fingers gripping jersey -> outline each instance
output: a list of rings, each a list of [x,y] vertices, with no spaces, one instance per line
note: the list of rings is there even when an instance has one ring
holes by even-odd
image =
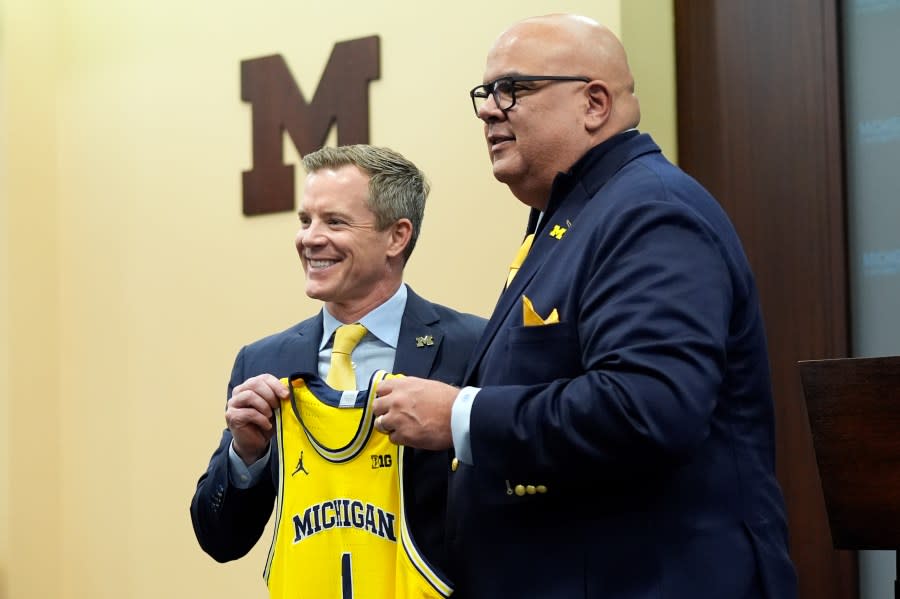
[[[403,503],[403,447],[392,444],[387,436],[375,430],[371,405],[379,381],[395,376],[379,370],[371,377],[369,389],[361,391],[337,391],[326,385],[317,375],[301,373],[282,380],[293,391],[276,412],[276,438],[280,459],[279,482],[275,532],[264,574],[272,598],[354,599],[447,598],[453,591],[449,583],[418,551],[407,526]]]

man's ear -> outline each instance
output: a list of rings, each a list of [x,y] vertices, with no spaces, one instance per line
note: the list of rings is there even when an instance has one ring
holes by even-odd
[[[410,242],[412,237],[413,226],[410,219],[402,218],[392,224],[389,229],[390,233],[390,241],[387,252],[389,257],[395,257],[402,254]]]
[[[593,80],[587,84],[586,88],[588,100],[585,122],[585,126],[591,132],[597,131],[610,119],[612,112],[612,95],[608,84],[601,80]]]

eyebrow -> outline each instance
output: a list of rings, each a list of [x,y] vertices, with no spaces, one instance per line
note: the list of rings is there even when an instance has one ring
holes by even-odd
[[[487,81],[483,81],[483,85],[484,85],[506,78],[512,78],[525,75],[523,73],[518,71],[514,71],[499,76]]]
[[[331,218],[336,217],[341,218],[349,221],[353,219],[350,214],[345,212],[339,211],[329,211],[321,214],[322,218]],[[302,209],[298,211],[298,217],[310,217],[310,214],[306,211]]]

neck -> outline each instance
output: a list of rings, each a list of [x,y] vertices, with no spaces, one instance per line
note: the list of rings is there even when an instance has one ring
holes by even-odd
[[[512,194],[521,202],[526,205],[539,211],[544,211],[549,200],[551,188],[543,186],[532,186],[509,184],[509,188]]]
[[[391,298],[398,290],[402,280],[389,282],[385,281],[365,297],[355,300],[336,302],[326,302],[325,307],[331,315],[344,324],[355,323]]]

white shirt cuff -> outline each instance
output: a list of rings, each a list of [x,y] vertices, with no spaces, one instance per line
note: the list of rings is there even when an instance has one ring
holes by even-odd
[[[475,387],[464,387],[459,392],[452,406],[451,419],[451,429],[456,458],[467,465],[473,465],[470,437],[470,416],[473,403],[480,389]]]

